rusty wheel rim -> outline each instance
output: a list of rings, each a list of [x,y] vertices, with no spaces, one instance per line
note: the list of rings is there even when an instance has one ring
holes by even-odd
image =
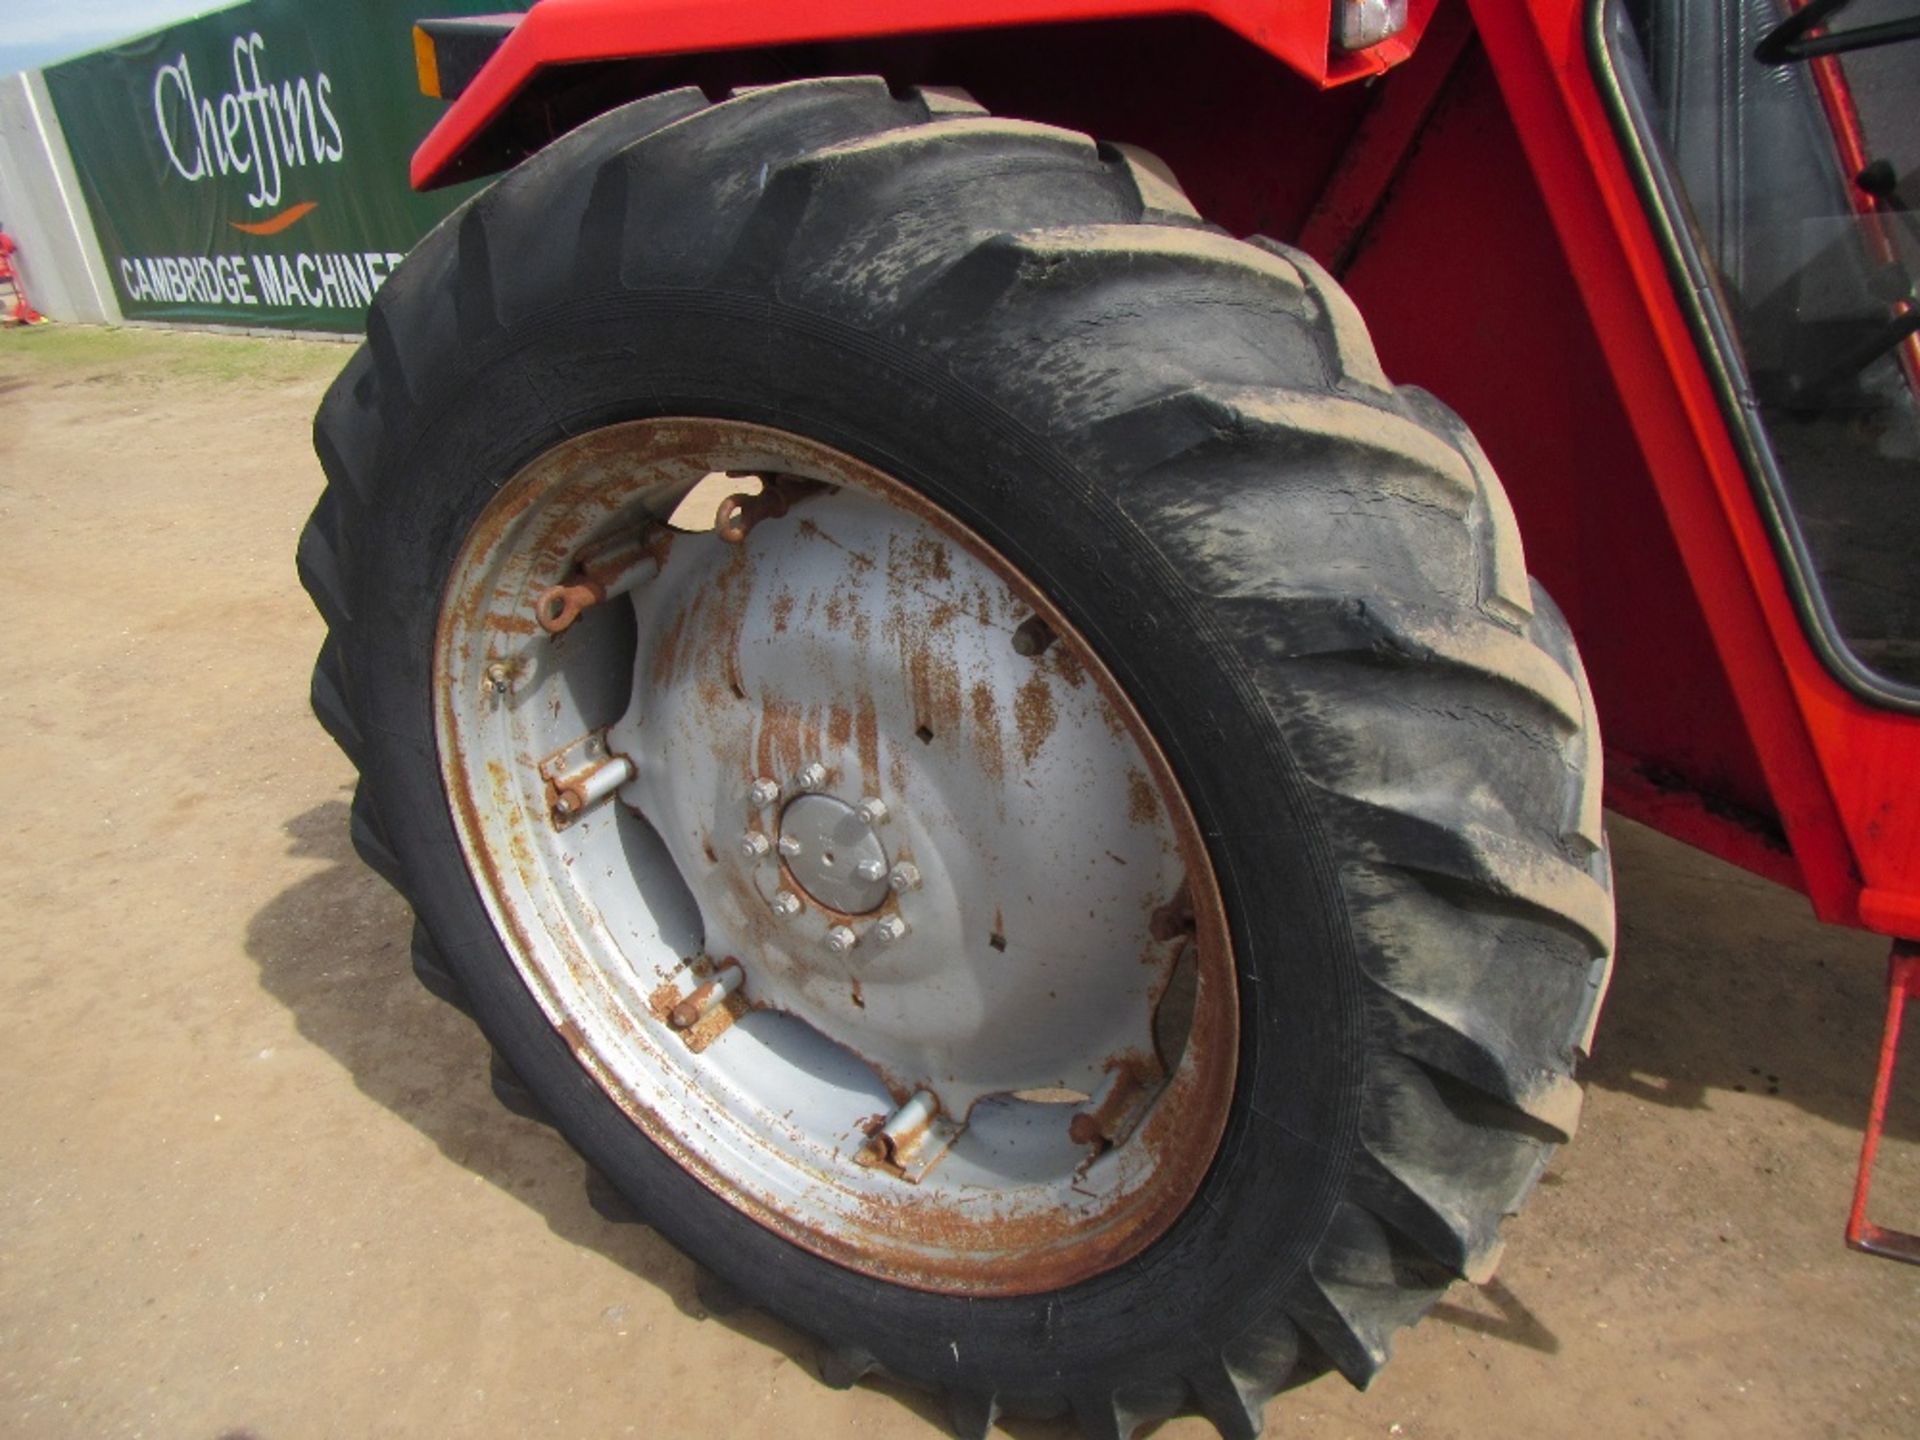
[[[659,420],[616,425],[558,446],[523,469],[489,503],[452,567],[438,628],[435,670],[439,757],[460,842],[510,960],[578,1060],[648,1137],[722,1199],[804,1248],[854,1269],[927,1290],[1014,1295],[1059,1287],[1122,1264],[1165,1232],[1192,1199],[1222,1134],[1233,1090],[1238,1028],[1233,959],[1217,881],[1186,800],[1145,722],[1067,618],[993,548],[915,491],[843,454],[789,433],[729,421]]]

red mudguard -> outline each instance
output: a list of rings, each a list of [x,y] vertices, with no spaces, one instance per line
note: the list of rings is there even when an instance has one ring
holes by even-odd
[[[1437,0],[1412,0],[1408,25],[1399,35],[1358,53],[1336,52],[1330,40],[1334,0],[914,0],[818,0],[802,5],[789,0],[541,0],[520,21],[496,54],[433,129],[412,158],[411,183],[423,190],[443,182],[457,158],[542,68],[591,61],[689,54],[803,43],[1042,24],[1115,20],[1186,14],[1208,18],[1266,51],[1317,86],[1330,87],[1380,74],[1409,56]]]

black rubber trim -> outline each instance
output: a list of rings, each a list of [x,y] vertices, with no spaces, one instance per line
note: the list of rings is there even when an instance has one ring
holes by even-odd
[[[439,83],[439,99],[450,102],[465,91],[524,17],[519,12],[468,17],[420,19],[415,24],[432,42]]]
[[[1596,81],[1614,119],[1617,134],[1665,256],[1670,277],[1713,384],[1731,437],[1740,453],[1785,580],[1808,639],[1830,673],[1853,695],[1875,706],[1907,714],[1920,714],[1920,687],[1901,684],[1872,669],[1852,651],[1833,616],[1817,579],[1817,568],[1794,512],[1746,370],[1727,306],[1686,215],[1685,202],[1653,132],[1648,105],[1620,64],[1614,48],[1628,23],[1622,0],[1591,0],[1585,30]]]

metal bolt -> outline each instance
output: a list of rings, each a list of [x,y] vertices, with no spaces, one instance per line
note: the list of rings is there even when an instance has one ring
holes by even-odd
[[[800,841],[793,836],[783,835],[778,842],[779,854],[790,859],[800,856],[803,848]]]
[[[834,926],[827,931],[825,939],[826,949],[835,956],[844,956],[856,945],[857,937],[851,929],[845,926]]]
[[[769,838],[763,833],[755,831],[746,833],[742,838],[739,847],[743,857],[750,859],[756,859],[766,856],[772,848]]]
[[[511,688],[513,675],[510,667],[503,662],[494,662],[486,667],[485,678],[491,689],[498,694],[506,694]]]
[[[673,1007],[669,1013],[668,1024],[675,1030],[689,1029],[710,1013],[740,986],[744,973],[737,960],[729,958],[717,969],[712,978],[699,985],[692,993]]]
[[[869,859],[859,862],[855,868],[856,878],[866,882],[876,881],[884,877],[887,873],[885,861]]]
[[[1014,630],[1012,637],[1012,646],[1016,653],[1024,657],[1036,657],[1043,653],[1057,638],[1054,632],[1042,617],[1037,615],[1031,617]]]
[[[918,889],[922,882],[921,874],[912,862],[902,861],[893,866],[887,877],[891,889],[897,893]]]
[[[781,918],[791,918],[801,912],[802,904],[798,896],[789,891],[781,890],[775,895],[770,903],[774,913]]]
[[[607,798],[634,779],[636,772],[632,761],[624,756],[615,756],[601,762],[589,771],[555,784],[553,791],[553,810],[557,819],[565,824]],[[596,751],[599,747],[588,745],[589,753]]]
[[[878,942],[884,945],[894,943],[905,937],[908,932],[908,927],[905,921],[898,916],[888,916],[877,923],[873,928],[872,933]]]
[[[764,777],[755,780],[750,787],[749,794],[750,802],[757,807],[764,807],[772,805],[780,798],[781,788],[777,781]]]
[[[812,762],[803,767],[795,777],[794,785],[801,790],[810,792],[819,790],[827,784],[828,772],[825,766],[818,762]]]
[[[870,826],[882,824],[887,819],[888,811],[884,802],[876,797],[866,797],[861,800],[855,809],[856,816],[863,823]]]
[[[916,1092],[886,1120],[870,1142],[883,1158],[897,1163],[924,1139],[926,1129],[938,1114],[939,1102],[930,1091],[922,1090]]]

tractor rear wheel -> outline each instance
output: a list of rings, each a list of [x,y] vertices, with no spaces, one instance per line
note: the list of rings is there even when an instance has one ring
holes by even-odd
[[[470,1008],[502,1057],[508,1094],[546,1114],[650,1223],[739,1295],[818,1338],[829,1381],[878,1370],[943,1391],[963,1435],[1005,1414],[1073,1414],[1096,1437],[1190,1410],[1249,1437],[1270,1394],[1332,1367],[1362,1385],[1452,1278],[1486,1275],[1510,1214],[1578,1115],[1574,1072],[1605,986],[1613,927],[1593,707],[1563,621],[1526,575],[1512,516],[1479,448],[1444,406],[1385,380],[1351,303],[1305,255],[1210,230],[1150,156],[986,114],[965,99],[848,78],[757,89],[717,105],[680,91],[616,109],[546,149],[440,226],[388,283],[315,424],[328,486],[300,542],[300,572],[330,628],[313,677],[314,709],[360,770],[354,841],[417,911],[416,966],[436,991]]]

